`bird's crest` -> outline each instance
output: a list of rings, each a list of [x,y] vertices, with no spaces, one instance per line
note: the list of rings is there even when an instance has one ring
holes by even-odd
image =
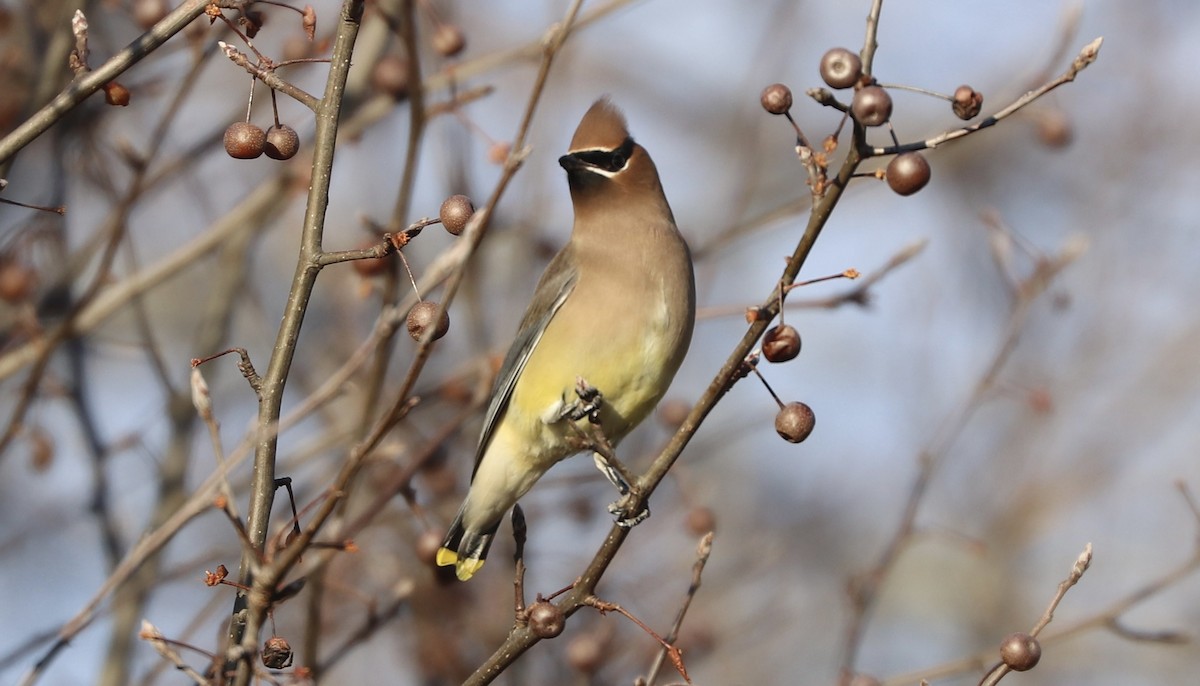
[[[594,103],[583,117],[570,144],[569,153],[591,150],[613,150],[619,148],[629,136],[624,115],[607,96],[601,98]]]

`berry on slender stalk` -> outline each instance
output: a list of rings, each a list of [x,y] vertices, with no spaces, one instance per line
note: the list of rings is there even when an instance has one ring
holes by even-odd
[[[895,156],[888,164],[885,171],[885,179],[892,190],[898,194],[904,196],[912,195],[922,189],[929,181],[931,177],[931,168],[924,156],[918,152],[907,152]]]
[[[963,120],[968,120],[978,116],[981,110],[983,101],[983,95],[968,85],[962,85],[957,88],[954,93],[952,99],[952,109],[956,116]]]
[[[854,86],[861,76],[862,66],[860,56],[845,48],[832,48],[823,55],[820,64],[820,73],[823,80],[831,87],[837,89],[842,89]]]
[[[862,125],[869,127],[879,126],[889,121],[892,111],[892,101],[890,96],[884,88],[872,85],[861,88],[855,94],[850,107],[852,116]]]
[[[475,210],[473,205],[467,196],[459,194],[451,196],[444,201],[439,210],[439,219],[446,230],[453,235],[457,236],[461,234]]]
[[[287,160],[294,156],[299,148],[299,138],[297,132],[291,127],[285,124],[272,125],[267,131],[264,152],[270,158],[278,160]]]
[[[790,402],[783,406],[778,413],[775,420],[775,428],[778,434],[787,441],[793,443],[799,443],[805,440],[812,432],[815,427],[815,415],[809,406],[801,402]]]
[[[261,128],[245,121],[232,123],[224,133],[224,146],[227,153],[236,159],[254,159],[263,154],[266,141],[266,134]]]
[[[793,104],[793,96],[791,91],[786,85],[779,83],[775,83],[765,88],[760,97],[760,103],[764,110],[773,115],[780,115],[784,114],[790,110]]]
[[[449,318],[447,312],[442,312],[441,317],[435,322],[439,304],[431,301],[422,301],[413,306],[406,319],[407,329],[412,339],[420,341],[429,326],[435,326],[431,340],[438,340],[447,333],[449,326]]]
[[[797,330],[789,324],[781,324],[768,330],[764,336],[762,347],[763,356],[769,361],[775,363],[788,361],[795,358],[801,350],[801,339]]]

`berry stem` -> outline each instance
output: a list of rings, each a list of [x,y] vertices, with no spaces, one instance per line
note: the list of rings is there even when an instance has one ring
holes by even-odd
[[[254,93],[254,89],[256,78],[252,76],[245,119],[246,123],[250,123]]]
[[[784,408],[784,404],[758,369],[756,365],[750,365],[750,368],[763,384],[777,404],[781,410]]]

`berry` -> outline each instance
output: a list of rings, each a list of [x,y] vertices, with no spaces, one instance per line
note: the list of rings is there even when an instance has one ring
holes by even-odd
[[[293,654],[288,641],[282,637],[274,636],[265,641],[262,649],[261,658],[265,666],[271,669],[284,669],[292,664]]]
[[[281,59],[285,61],[304,59],[312,56],[312,43],[302,35],[291,34],[284,41],[281,50]]]
[[[815,426],[815,416],[809,406],[800,402],[790,402],[780,409],[775,420],[775,429],[780,436],[791,443],[799,443],[805,440],[812,432]]]
[[[869,127],[879,126],[889,121],[892,111],[892,101],[890,95],[880,86],[866,86],[855,93],[851,105],[851,114],[861,125]]]
[[[968,85],[962,85],[957,88],[954,93],[952,103],[952,109],[956,116],[964,120],[972,119],[980,113],[983,101],[983,95],[972,88]]]
[[[118,82],[113,81],[105,84],[103,88],[105,95],[105,100],[108,105],[125,107],[130,103],[130,91]]]
[[[0,261],[0,300],[13,304],[28,300],[34,293],[37,283],[37,275],[34,269],[28,265],[11,258],[3,257]]]
[[[1062,110],[1054,109],[1040,113],[1037,119],[1037,134],[1041,143],[1051,148],[1061,148],[1069,145],[1072,139],[1072,127],[1069,118]]]
[[[762,351],[763,355],[769,362],[784,362],[795,358],[801,350],[801,339],[797,330],[789,324],[782,324],[768,330],[763,338]]]
[[[468,221],[473,214],[475,210],[469,198],[464,195],[452,195],[444,201],[439,210],[439,218],[444,228],[453,235],[460,235],[465,228]]]
[[[895,156],[888,164],[885,171],[885,178],[890,188],[899,195],[906,196],[911,195],[919,191],[929,182],[931,175],[931,168],[924,156],[918,152],[907,152]]]
[[[1023,632],[1016,632],[1007,636],[1001,644],[1000,653],[1003,662],[1015,671],[1026,671],[1036,666],[1040,660],[1041,654],[1040,642],[1035,638]]]
[[[679,398],[671,398],[663,401],[659,406],[657,413],[657,419],[667,428],[671,430],[676,430],[681,426],[691,412],[692,408],[691,404]]]
[[[685,520],[685,526],[691,534],[698,536],[704,535],[715,530],[716,526],[715,514],[710,508],[702,506],[695,506],[690,509],[686,515]]]
[[[134,0],[131,11],[135,22],[141,29],[148,30],[169,13],[165,0]]]
[[[377,61],[372,70],[371,77],[372,86],[378,91],[389,95],[396,100],[400,100],[406,97],[408,93],[408,74],[409,66],[407,60],[397,55],[386,55]]]
[[[548,601],[539,599],[528,609],[528,622],[530,628],[536,636],[542,639],[553,638],[561,634],[565,626],[565,616],[560,609]]]
[[[793,104],[793,96],[791,91],[786,85],[779,83],[775,83],[765,88],[760,97],[760,102],[764,110],[773,115],[780,115],[789,111]]]
[[[224,146],[227,153],[236,159],[253,159],[259,157],[264,151],[266,140],[265,132],[259,127],[248,122],[235,122],[226,129],[224,136]]]
[[[419,561],[429,566],[434,566],[437,552],[441,546],[442,540],[441,536],[432,530],[425,530],[418,537],[415,544],[416,554]]]
[[[438,304],[431,301],[422,301],[413,306],[407,316],[406,323],[409,334],[415,340],[421,340],[427,328],[434,324],[434,318],[438,309]],[[449,318],[447,313],[443,312],[433,332],[432,340],[440,339],[447,333],[449,326]]]
[[[862,63],[859,56],[853,52],[844,48],[833,48],[826,52],[821,59],[819,71],[823,80],[831,87],[837,89],[842,89],[854,86],[861,76]]]
[[[452,24],[441,24],[437,29],[432,39],[432,43],[435,50],[444,57],[452,57],[462,52],[465,47],[465,37],[461,30],[456,26]]]
[[[267,130],[264,151],[268,157],[278,160],[287,160],[295,155],[299,147],[299,138],[297,132],[291,127],[285,124],[272,126]]]
[[[571,639],[567,646],[566,653],[566,660],[574,669],[585,674],[591,674],[597,671],[603,664],[608,655],[604,640],[593,632],[579,635]]]
[[[507,142],[499,141],[490,145],[487,155],[489,162],[498,165],[503,165],[507,160],[511,152],[511,144]]]

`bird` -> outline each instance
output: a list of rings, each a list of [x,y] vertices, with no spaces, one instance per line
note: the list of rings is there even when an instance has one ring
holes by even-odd
[[[613,447],[652,412],[673,380],[690,345],[695,319],[695,282],[690,251],[677,226],[655,166],[646,150],[630,136],[624,115],[606,95],[595,102],[582,117],[566,154],[558,160],[566,173],[575,219],[568,243],[553,257],[540,279],[495,381],[478,443],[469,490],[434,559],[439,566],[454,566],[456,578],[466,581],[481,569],[503,517],[552,465],[582,450],[578,436],[592,423]],[[619,468],[595,451],[596,464],[624,494],[630,489]],[[620,525],[631,526],[650,513],[624,513],[616,502],[610,508]]]

